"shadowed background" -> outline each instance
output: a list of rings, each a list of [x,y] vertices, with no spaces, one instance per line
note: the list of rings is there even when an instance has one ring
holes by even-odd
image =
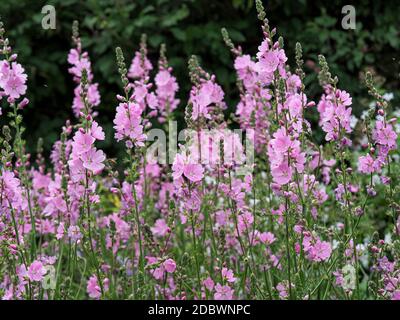
[[[107,137],[101,146],[110,155],[115,155],[119,148],[113,138],[112,121],[114,117],[116,104],[115,94],[121,91],[114,53],[116,45],[122,47],[128,64],[138,48],[141,33],[146,33],[148,37],[149,57],[156,67],[160,43],[166,43],[169,62],[173,68],[181,89],[179,93],[181,104],[176,113],[178,120],[182,118],[190,87],[187,66],[188,57],[192,54],[198,55],[204,68],[211,73],[215,73],[226,94],[226,100],[232,112],[238,99],[232,57],[222,40],[220,29],[226,27],[233,41],[242,46],[245,52],[255,54],[262,39],[261,31],[253,0],[184,0],[180,1],[162,0],[82,0],[27,1],[1,0],[0,5],[0,14],[12,47],[19,55],[18,61],[25,67],[28,74],[28,97],[31,103],[24,113],[29,151],[33,151],[38,137],[44,137],[45,151],[49,151],[53,142],[58,139],[61,127],[67,118],[72,118],[71,108],[74,84],[68,70],[67,55],[71,45],[71,25],[73,20],[78,20],[84,49],[89,52],[94,75],[94,82],[98,82],[102,100],[99,110],[99,122],[104,127]],[[317,79],[317,56],[320,52],[326,56],[333,74],[339,77],[339,87],[350,92],[353,97],[353,108],[358,115],[369,103],[367,92],[361,80],[365,71],[370,70],[377,76],[379,85],[395,95],[394,104],[398,104],[400,87],[399,82],[399,55],[400,49],[398,1],[373,1],[361,0],[356,2],[357,30],[343,30],[341,26],[342,8],[349,1],[301,0],[273,0],[263,1],[271,27],[277,26],[278,34],[285,38],[285,48],[289,61],[293,65],[295,42],[302,44],[307,76],[306,81],[308,97],[317,99],[321,92]],[[49,3],[56,8],[57,29],[44,31],[41,26],[41,7]]]

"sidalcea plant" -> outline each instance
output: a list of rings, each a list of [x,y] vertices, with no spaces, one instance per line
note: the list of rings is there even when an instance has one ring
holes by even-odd
[[[127,67],[122,49],[116,48],[116,61],[122,84],[121,94],[116,94],[114,140],[125,145],[125,159],[110,159],[95,145],[106,137],[97,119],[100,96],[88,53],[83,51],[77,23],[73,24],[73,47],[67,57],[75,86],[72,108],[75,118],[67,120],[47,162],[39,140],[35,159],[26,153],[22,112],[27,105],[27,77],[0,25],[0,82],[3,118],[10,120],[1,130],[0,213],[0,295],[5,299],[400,299],[400,224],[398,122],[386,96],[376,87],[370,73],[365,77],[366,86],[374,101],[359,122],[352,113],[352,99],[331,73],[326,58],[319,56],[322,95],[318,102],[307,97],[301,45],[296,43],[295,68],[288,65],[283,41],[269,25],[261,0],[256,2],[263,38],[255,56],[246,53],[232,42],[226,29],[222,30],[223,39],[233,56],[239,95],[235,113],[227,117],[224,91],[215,75],[206,71],[195,55],[190,58],[188,68],[192,86],[184,112],[185,129],[176,140],[154,142],[155,124],[172,135],[171,126],[180,102],[177,98],[179,86],[167,59],[165,45],[161,46],[158,65],[153,65],[147,56],[146,36],[142,37],[139,50],[133,54],[131,65]],[[164,152],[162,142],[172,148],[167,161],[160,160]],[[316,124],[307,120],[312,112],[320,115]],[[315,132],[323,133],[324,141],[319,144]]]

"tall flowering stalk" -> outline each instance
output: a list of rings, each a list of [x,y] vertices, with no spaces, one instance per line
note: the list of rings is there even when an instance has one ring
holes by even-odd
[[[0,62],[0,89],[1,87],[0,95],[2,100],[6,100],[9,110],[8,115],[10,119],[10,124],[14,131],[13,152],[10,156],[2,169],[2,175],[7,175],[5,167],[11,169],[15,168],[18,174],[13,183],[18,185],[21,183],[22,188],[20,192],[21,201],[23,201],[25,206],[20,209],[28,209],[30,220],[31,232],[31,240],[32,254],[30,259],[34,259],[36,252],[36,230],[35,215],[31,197],[31,183],[27,167],[29,164],[30,155],[25,153],[25,141],[22,136],[25,130],[22,126],[23,117],[18,112],[28,105],[29,101],[25,96],[27,88],[26,84],[27,78],[25,70],[16,60],[18,56],[11,49],[8,38],[4,38],[5,32],[2,22],[0,22],[0,44],[2,47],[0,54],[4,57]],[[13,218],[16,224],[20,218],[24,219],[23,211],[18,219]],[[11,173],[10,179],[14,178],[14,173]],[[19,227],[15,224],[16,233]],[[12,162],[15,155],[14,165]],[[5,136],[10,136],[6,132]],[[15,210],[10,208],[12,212]]]
[[[82,44],[79,35],[79,25],[77,21],[74,21],[72,28],[73,34],[72,38],[75,48],[71,49],[68,55],[68,61],[71,66],[68,71],[73,75],[73,79],[77,86],[74,90],[74,98],[72,108],[76,117],[79,117],[80,113],[85,111],[84,109],[88,107],[84,105],[81,97],[83,92],[82,83],[83,70],[85,70],[87,75],[87,84],[86,93],[88,101],[88,105],[90,109],[86,111],[93,116],[97,115],[92,109],[100,104],[101,98],[98,89],[98,83],[92,83],[93,79],[93,75],[91,69],[91,63],[89,57],[88,52],[82,50]]]
[[[145,255],[141,224],[142,223],[139,210],[139,201],[138,192],[141,187],[137,182],[138,175],[137,171],[139,167],[141,154],[140,148],[143,147],[146,137],[142,123],[142,114],[144,110],[143,104],[140,104],[137,100],[137,91],[132,89],[127,77],[127,72],[122,51],[120,48],[116,48],[116,54],[117,62],[124,90],[125,96],[116,96],[120,101],[114,121],[116,133],[115,134],[116,141],[124,140],[126,145],[129,158],[130,166],[127,173],[127,182],[130,183],[127,190],[132,192],[134,205],[132,209],[136,228],[137,240],[139,247],[138,265],[141,273],[141,277],[145,277],[145,260],[144,262]],[[132,72],[132,66],[130,74],[135,76],[138,74]],[[143,71],[137,75],[144,75],[145,71],[141,69]],[[132,270],[133,268],[134,260],[132,256]],[[139,55],[134,58],[140,60]],[[140,68],[140,61],[138,61],[139,65],[136,67]],[[141,285],[140,281],[137,285]]]
[[[166,48],[165,44],[162,44],[160,50],[160,56],[158,64],[158,72],[155,77],[157,103],[154,110],[154,114],[158,114],[158,121],[162,123],[169,120],[173,111],[176,109],[180,101],[175,96],[179,88],[176,78],[172,75],[173,69],[168,65],[168,61],[166,55]]]

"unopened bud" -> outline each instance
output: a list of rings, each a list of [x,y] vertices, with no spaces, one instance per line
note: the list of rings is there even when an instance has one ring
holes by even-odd
[[[317,104],[313,101],[309,101],[311,102],[308,102],[306,106],[309,107],[313,107]]]
[[[29,99],[28,99],[25,97],[19,104],[19,106],[18,104],[19,109],[22,109],[29,104]]]

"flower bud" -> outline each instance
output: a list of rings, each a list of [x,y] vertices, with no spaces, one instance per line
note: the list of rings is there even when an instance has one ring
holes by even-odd
[[[23,109],[25,106],[29,104],[29,99],[27,99],[26,97],[19,103],[18,107],[19,109]]]
[[[317,104],[313,101],[309,101],[311,102],[308,102],[306,106],[309,107],[313,107]]]

